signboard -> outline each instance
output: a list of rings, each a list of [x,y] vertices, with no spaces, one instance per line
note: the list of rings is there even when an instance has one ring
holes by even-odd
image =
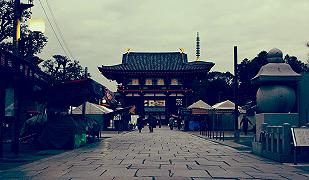
[[[14,100],[15,102],[14,95],[14,89],[12,88],[10,88],[5,90],[5,116],[11,117],[15,115],[15,105]]]
[[[182,106],[183,105],[182,100],[183,99],[176,99],[176,106]]]
[[[144,108],[145,112],[157,112],[164,113],[165,111],[165,107],[146,107]]]
[[[144,100],[144,106],[147,107],[165,107],[165,100]]]
[[[309,147],[309,128],[291,128],[292,134],[294,145],[296,147]]]
[[[122,120],[121,119],[121,115],[120,114],[116,114],[118,115],[114,116],[113,120],[116,121]]]
[[[190,115],[191,114],[191,110],[190,110],[183,108],[179,108],[178,113],[182,115]]]

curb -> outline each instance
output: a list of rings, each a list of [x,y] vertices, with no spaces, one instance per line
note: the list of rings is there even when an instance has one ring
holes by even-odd
[[[252,148],[251,147],[240,144],[233,142],[231,142],[232,144],[231,144],[224,143],[229,141],[220,141],[213,139],[211,139],[201,135],[191,134],[192,135],[203,139],[208,140],[215,143],[226,146],[230,147],[239,151],[247,151],[252,152]],[[234,145],[232,145],[233,143]]]

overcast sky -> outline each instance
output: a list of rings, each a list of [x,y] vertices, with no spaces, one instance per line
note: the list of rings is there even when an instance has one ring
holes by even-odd
[[[274,47],[281,49],[283,53],[293,55],[306,62],[309,49],[305,45],[309,38],[309,0],[129,0],[48,0],[55,15],[57,22],[61,29],[66,42],[72,54],[83,66],[87,66],[94,79],[112,90],[116,90],[115,82],[110,82],[103,77],[98,70],[97,66],[119,64],[126,48],[131,48],[131,51],[144,52],[153,51],[151,52],[179,51],[179,48],[184,48],[190,60],[195,60],[195,44],[196,32],[200,32],[201,44],[201,59],[216,63],[212,71],[233,71],[233,46],[238,45],[239,61],[245,58],[251,59],[262,50],[269,50]],[[48,60],[53,54],[64,54],[53,33],[46,19],[46,34],[49,39],[48,44],[39,56]],[[39,17],[46,18],[43,12],[38,0],[34,0],[33,17]],[[46,0],[41,0],[48,14],[52,18],[46,6]]]

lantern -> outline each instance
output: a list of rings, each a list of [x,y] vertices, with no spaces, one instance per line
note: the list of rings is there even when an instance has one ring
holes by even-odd
[[[31,19],[30,20],[29,25],[29,29],[34,32],[39,32],[44,33],[45,31],[45,23],[43,19],[41,18],[33,18]]]

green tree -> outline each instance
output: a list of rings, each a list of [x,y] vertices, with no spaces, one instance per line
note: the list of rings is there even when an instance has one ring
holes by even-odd
[[[210,72],[207,77],[207,81],[208,81],[206,89],[207,93],[207,103],[212,104],[212,105],[225,100],[234,100],[233,95],[234,90],[233,89],[233,78],[234,76],[229,72]]]
[[[255,85],[251,83],[251,79],[256,76],[259,71],[261,67],[267,64],[267,52],[265,51],[261,51],[258,55],[251,60],[250,60],[246,58],[239,64],[238,65],[239,86],[239,105],[243,105],[250,101],[255,102],[256,98],[255,98],[258,87],[258,86]]]
[[[294,71],[298,73],[307,72],[309,71],[309,70],[308,66],[301,61],[297,59],[298,58],[294,56],[290,56],[287,54],[284,58],[285,62],[289,64]]]
[[[240,104],[243,105],[250,101],[255,102],[256,100],[256,94],[258,87],[258,86],[251,83],[251,79],[256,76],[259,71],[261,67],[268,63],[267,58],[267,52],[265,51],[261,51],[256,57],[251,60],[245,59],[238,65],[239,85],[239,94]],[[290,65],[294,71],[298,73],[307,72],[309,71],[309,68],[301,61],[296,58],[298,57],[286,55],[283,60]]]
[[[57,81],[61,81],[76,80],[81,79],[85,77],[85,72],[81,65],[80,66],[79,61],[73,60],[73,61],[69,59],[65,56],[59,55],[54,55],[52,59],[44,61],[42,65],[43,71],[50,75]],[[90,75],[88,72],[87,77],[90,77]]]
[[[203,79],[197,79],[193,81],[191,85],[193,92],[189,97],[189,103],[191,103],[195,102],[199,100],[202,100],[206,102],[211,105],[212,105],[219,102],[219,101],[223,101],[229,99],[229,100],[233,100],[233,90],[232,86],[233,80],[233,75],[229,72],[221,73],[223,72],[218,72],[214,71],[216,72],[209,72],[209,74]]]
[[[47,37],[43,34],[39,32],[34,32],[30,31],[28,27],[24,22],[25,22],[31,18],[31,12],[26,10],[22,13],[21,18],[22,25],[21,26],[21,38],[19,41],[19,55],[26,57],[32,56],[36,54],[41,52],[47,42]],[[12,43],[13,31],[14,7],[13,5],[14,1],[8,0],[1,0],[0,3],[0,18],[1,16],[0,23],[0,48],[12,52],[14,48]]]

